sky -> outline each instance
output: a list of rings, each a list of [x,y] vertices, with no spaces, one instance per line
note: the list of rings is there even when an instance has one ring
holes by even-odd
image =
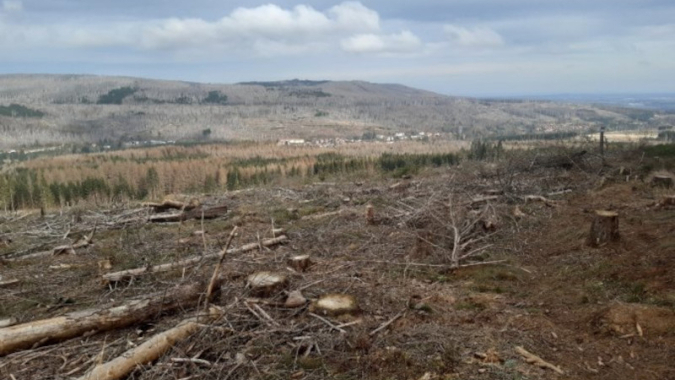
[[[573,93],[597,94],[618,93],[675,93],[675,0],[363,0],[359,1],[319,0],[221,1],[205,0],[0,0],[0,73],[52,73],[114,75],[218,83],[295,79],[330,80],[362,80],[380,83],[397,83],[451,95],[480,96],[509,96]]]

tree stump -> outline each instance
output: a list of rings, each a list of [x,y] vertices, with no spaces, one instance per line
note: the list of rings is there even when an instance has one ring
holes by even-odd
[[[276,295],[287,287],[289,283],[288,278],[283,274],[264,271],[262,272],[257,272],[248,276],[247,281],[247,287],[250,288],[251,294],[256,297],[271,297]]]
[[[675,206],[675,195],[671,195],[667,196],[664,196],[660,202],[657,205],[658,208],[669,208]]]
[[[673,186],[673,180],[671,177],[663,175],[655,175],[652,179],[650,184],[654,187],[672,188]]]
[[[288,261],[288,265],[292,268],[299,272],[303,272],[312,265],[312,263],[309,255],[297,255],[299,256],[294,256],[289,259]]]
[[[375,224],[374,207],[370,204],[369,203],[366,207],[366,223],[369,225],[373,225]]]
[[[345,314],[359,312],[359,307],[355,297],[347,294],[329,294],[322,296],[310,306],[310,311],[325,315],[330,315],[335,316]]]
[[[610,242],[618,241],[620,237],[619,232],[619,223],[618,212],[600,210],[595,212],[595,218],[591,226],[590,233],[588,240],[588,245],[594,247],[599,247],[605,245]]]

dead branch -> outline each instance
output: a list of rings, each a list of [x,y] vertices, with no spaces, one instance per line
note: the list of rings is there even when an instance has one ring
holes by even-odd
[[[559,203],[561,202],[548,199],[542,196],[534,195],[528,195],[523,197],[523,199],[527,202],[532,202],[536,201],[544,203],[546,206],[553,207],[557,207],[561,204]]]
[[[44,320],[34,321],[0,329],[0,355],[5,355],[12,352],[31,347],[36,344],[41,344],[65,340],[88,333],[106,331],[123,327],[149,319],[161,312],[168,311],[179,308],[188,308],[198,304],[200,295],[204,288],[204,284],[197,283],[175,287],[169,291],[134,300],[122,305],[110,308],[85,310],[73,312],[62,316]]]
[[[21,256],[6,259],[9,261],[18,261],[31,259],[41,257],[49,256],[68,255],[72,255],[76,254],[76,250],[79,249],[85,248],[93,244],[93,238],[97,228],[97,226],[95,225],[90,235],[85,235],[80,239],[73,244],[63,245],[57,246],[50,250],[38,252]]]
[[[398,319],[402,317],[407,309],[404,309],[400,311],[400,312],[390,319],[382,324],[377,328],[369,333],[370,336],[373,336],[386,328]]]
[[[304,216],[300,219],[305,220],[315,220],[322,219],[328,217],[341,215],[344,211],[345,210],[338,210],[336,211],[319,214],[310,215]]]
[[[559,374],[564,374],[561,368],[543,360],[542,358],[526,350],[520,346],[515,347],[516,352],[520,354],[524,358],[526,362],[537,366],[541,368],[550,369],[554,371]]]
[[[150,273],[166,272],[178,268],[193,265],[203,260],[218,257],[222,254],[218,253],[208,254],[199,256],[195,256],[172,263],[163,264],[154,266],[138,268],[115,272],[103,275],[102,278],[105,282],[116,282],[130,279],[137,276]],[[247,252],[255,250],[259,247],[258,242],[245,245],[241,247],[227,250],[225,254],[231,254]],[[287,236],[283,235],[273,239],[263,240],[262,245],[268,247],[284,243],[288,240]]]
[[[232,230],[229,236],[225,246],[222,250],[220,254],[220,258],[217,264],[214,269],[214,271],[208,286],[206,294],[206,304],[207,306],[212,297],[214,286],[217,281],[218,275],[223,262],[228,250],[235,235],[237,230],[237,225]]]

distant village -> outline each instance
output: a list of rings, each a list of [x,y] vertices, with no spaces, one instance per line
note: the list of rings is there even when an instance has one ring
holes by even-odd
[[[406,133],[400,132],[392,135],[372,134],[373,135],[365,134],[360,138],[324,138],[308,140],[302,139],[280,139],[277,144],[279,146],[307,146],[330,147],[353,143],[360,143],[377,142],[392,143],[399,141],[409,140],[418,141],[428,141],[432,139],[443,137],[449,137],[449,134],[425,132]]]

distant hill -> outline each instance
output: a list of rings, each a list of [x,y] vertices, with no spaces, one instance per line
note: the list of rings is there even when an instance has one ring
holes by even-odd
[[[660,111],[555,102],[539,100],[499,99],[474,99],[447,96],[395,84],[380,84],[358,81],[313,81],[296,79],[276,82],[247,82],[235,84],[215,84],[85,75],[0,75],[0,106],[22,110],[24,115],[41,115],[27,118],[20,113],[0,113],[1,148],[14,147],[22,145],[73,142],[97,142],[112,144],[141,139],[174,140],[217,139],[268,140],[286,138],[306,138],[357,137],[365,133],[386,134],[421,131],[441,133],[448,138],[474,138],[504,134],[583,130],[603,124],[620,130],[648,125],[674,124],[673,116]]]

